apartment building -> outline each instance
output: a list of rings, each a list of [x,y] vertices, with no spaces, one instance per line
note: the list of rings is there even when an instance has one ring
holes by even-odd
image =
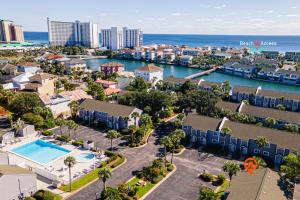
[[[231,98],[233,101],[240,102],[244,100],[250,101],[251,100],[250,98],[255,96],[259,88],[248,87],[244,86],[237,86],[233,88]]]
[[[91,22],[82,22],[78,21],[72,22],[52,21],[48,18],[47,23],[48,21],[48,34],[49,38],[50,46],[84,46],[90,48],[98,48],[99,46],[99,28],[98,24],[95,24]]]
[[[139,29],[129,29],[126,27],[121,28],[117,27],[112,27],[109,29],[102,29],[101,32],[102,43],[102,47],[106,47],[108,49],[114,50],[118,50],[124,48],[132,48],[139,47],[143,45],[143,32]]]
[[[251,78],[253,74],[255,74],[257,71],[257,67],[253,65],[247,65],[241,64],[237,62],[230,62],[226,63],[222,66],[220,68],[221,71],[225,73],[234,75],[239,76],[245,78]]]
[[[250,155],[259,155],[270,161],[274,162],[276,164],[280,164],[284,156],[288,155],[292,151],[298,151],[300,148],[299,144],[300,140],[300,135],[294,134],[284,131],[277,130],[269,128],[259,127],[255,125],[250,125],[229,121],[227,118],[219,119],[202,116],[195,114],[189,114],[186,118],[183,124],[183,129],[187,135],[189,135],[192,143],[197,143],[204,146],[209,145],[218,145],[222,146],[228,150],[230,154],[240,155],[243,157]],[[258,136],[265,137],[269,143],[264,147],[259,147],[255,141]],[[231,132],[226,134],[222,133],[222,128],[230,128]]]
[[[143,111],[137,108],[118,104],[113,104],[106,102],[89,99],[86,99],[86,100],[82,102],[80,106],[81,108],[79,116],[82,120],[89,122],[99,121],[103,122],[110,128],[118,130],[126,129],[127,128],[131,125],[135,125],[135,121],[139,122],[139,117],[135,120],[132,116],[132,115],[135,111],[141,115]]]
[[[23,28],[22,26],[13,24],[13,22],[9,20],[0,20],[0,41],[8,43],[14,41],[20,42],[24,42],[24,37]]]

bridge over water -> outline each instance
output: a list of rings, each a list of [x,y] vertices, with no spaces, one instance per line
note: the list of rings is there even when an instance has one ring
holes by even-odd
[[[200,73],[193,74],[189,76],[185,77],[185,79],[193,79],[204,75],[208,75],[208,74],[212,73],[218,69],[220,67],[214,67],[214,68],[207,70],[199,72]]]

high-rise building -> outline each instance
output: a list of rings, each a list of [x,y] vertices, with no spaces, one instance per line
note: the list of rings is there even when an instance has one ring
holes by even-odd
[[[127,27],[123,27],[122,29],[117,27],[113,27],[110,29],[101,29],[102,46],[112,50],[116,50],[124,48],[133,48],[142,46],[143,42],[143,34],[141,30],[139,29],[128,29]]]
[[[123,37],[124,47],[128,48],[132,48],[139,47],[143,45],[143,32],[139,29],[128,29],[127,27],[123,27]]]
[[[98,24],[95,24],[91,22],[80,22],[78,21],[72,22],[50,21],[48,18],[48,31],[50,46],[83,46],[91,48],[95,48],[99,47],[99,28]]]
[[[0,20],[0,41],[3,42],[10,43],[8,42],[15,41],[20,42],[24,42],[24,38],[23,27],[19,25],[14,25],[12,21],[6,20]]]

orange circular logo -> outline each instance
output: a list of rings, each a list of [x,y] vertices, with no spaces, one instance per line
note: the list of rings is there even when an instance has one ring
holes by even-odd
[[[259,167],[258,163],[256,159],[252,157],[248,158],[244,161],[244,167],[247,172],[252,176],[253,172],[254,171]]]

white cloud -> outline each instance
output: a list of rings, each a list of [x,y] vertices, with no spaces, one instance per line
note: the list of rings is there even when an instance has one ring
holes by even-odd
[[[177,12],[176,13],[172,13],[171,16],[177,16],[175,17],[182,16],[188,16],[191,14],[187,13],[183,13]]]
[[[271,14],[275,12],[273,10],[269,10],[264,12],[266,13],[264,14]]]
[[[227,5],[223,4],[219,6],[214,7],[217,9],[225,8],[226,6]]]
[[[108,13],[101,13],[97,15],[100,17],[107,17],[108,15]]]
[[[295,17],[299,18],[300,16],[300,14],[288,14],[287,17]]]

